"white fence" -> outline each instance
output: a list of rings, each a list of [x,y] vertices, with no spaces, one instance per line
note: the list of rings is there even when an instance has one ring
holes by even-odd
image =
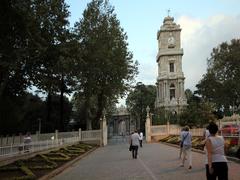
[[[65,138],[75,137],[79,136],[82,141],[83,139],[83,141],[87,139],[94,140],[97,136],[99,139],[100,135],[100,130],[83,131],[82,132],[80,128],[79,131],[65,132],[58,132],[57,130],[53,133],[37,134],[39,133],[33,134],[32,133],[31,138],[32,142],[36,142],[40,141],[51,140],[52,138],[56,139],[60,139]],[[14,136],[0,137],[0,147],[5,146],[16,145],[20,144],[24,142],[24,135],[16,136],[12,135]],[[82,135],[82,139],[81,137]]]
[[[81,141],[86,141],[95,140],[100,142],[101,140],[101,130],[97,130],[81,131],[81,128],[79,131],[69,132],[60,132],[56,131],[55,133],[41,134],[36,135],[32,137],[32,142],[30,143],[25,143],[21,142],[20,144],[17,140],[17,142],[13,143],[3,146],[0,147],[0,158],[4,157],[21,155],[22,154],[28,152],[35,152],[52,148],[59,147],[65,145],[72,144]]]
[[[55,140],[48,140],[35,142],[29,143],[28,144],[24,143],[16,145],[12,145],[8,146],[0,147],[0,158],[3,157],[13,156],[20,155],[24,153],[31,152],[35,152],[52,148],[58,147],[63,145],[72,144],[79,141],[79,138],[77,137],[74,137],[70,138],[66,138]]]
[[[177,125],[158,125],[156,126],[151,126],[151,136],[164,135],[179,135],[181,131],[182,127],[181,127]],[[198,128],[194,129],[190,129],[191,132],[193,136],[202,136],[203,134],[204,129],[202,128]]]
[[[181,131],[182,127],[181,127],[177,125],[157,125],[153,126],[149,126],[151,127],[151,136],[166,135],[179,135]],[[193,128],[195,129],[190,129],[190,133],[191,132],[193,136],[203,136],[204,128]],[[224,135],[220,130],[221,135],[225,137],[238,137],[240,138],[239,134],[224,133]]]
[[[82,131],[81,135],[81,139],[85,141],[92,140],[96,140],[96,138],[97,136],[100,141],[101,135],[101,130],[92,130],[90,131]]]

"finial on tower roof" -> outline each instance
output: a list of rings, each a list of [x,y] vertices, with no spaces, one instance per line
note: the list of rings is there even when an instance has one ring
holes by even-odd
[[[170,11],[172,10],[168,9],[167,12],[168,16],[170,16]]]

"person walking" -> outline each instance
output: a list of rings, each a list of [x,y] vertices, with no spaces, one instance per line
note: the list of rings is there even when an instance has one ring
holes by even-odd
[[[142,147],[143,136],[143,132],[140,132],[139,137],[140,147]]]
[[[192,169],[192,155],[191,151],[192,143],[192,136],[188,126],[186,126],[182,132],[180,137],[183,145],[182,148],[183,154],[182,161],[180,166],[184,167],[185,161],[188,160],[189,167],[188,168],[188,169]]]
[[[180,142],[179,146],[180,146],[179,158],[180,160],[182,156],[183,142],[181,138],[181,135],[184,130],[185,130],[184,126],[181,130],[180,135]]]
[[[24,138],[24,152],[29,152],[30,150],[31,143],[32,141],[31,136],[29,132],[28,131]]]
[[[216,179],[218,176],[218,180],[228,180],[228,169],[227,160],[225,156],[224,149],[225,146],[224,139],[222,136],[218,136],[217,134],[218,130],[218,127],[216,123],[212,122],[210,122],[208,126],[208,127],[210,134],[210,135],[206,141],[207,158],[206,159],[206,172],[207,180],[216,180]]]
[[[133,159],[137,159],[138,151],[139,141],[140,137],[137,131],[136,129],[132,135],[131,136],[132,149],[131,147],[132,151],[132,157]]]

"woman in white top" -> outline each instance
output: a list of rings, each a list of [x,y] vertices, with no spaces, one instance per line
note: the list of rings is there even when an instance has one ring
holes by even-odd
[[[206,141],[207,157],[206,168],[206,172],[207,180],[216,180],[217,176],[218,178],[218,180],[228,180],[228,169],[227,160],[224,153],[224,140],[222,136],[218,136],[217,134],[218,130],[218,126],[213,122],[211,122],[208,127],[209,129],[210,135]]]

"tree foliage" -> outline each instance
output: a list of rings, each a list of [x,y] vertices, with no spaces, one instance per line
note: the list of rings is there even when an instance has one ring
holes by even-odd
[[[103,109],[107,107],[107,104],[111,104],[112,101],[117,99],[121,95],[126,92],[134,77],[137,73],[137,63],[133,61],[133,57],[132,53],[128,51],[128,46],[126,33],[124,31],[121,27],[113,8],[107,1],[101,0],[94,0],[88,4],[86,9],[83,14],[83,18],[75,24],[75,34],[80,44],[81,52],[81,63],[77,66],[81,69],[78,74],[79,84],[78,91],[85,96],[85,117],[88,122],[88,129],[91,129],[92,120],[98,121],[102,115]],[[95,99],[96,107],[97,108],[93,118],[89,118],[89,112],[91,108],[91,99]]]
[[[13,97],[22,94],[26,88],[29,84],[26,72],[28,66],[30,53],[29,48],[29,39],[34,39],[34,32],[31,27],[32,19],[32,13],[31,4],[27,1],[22,2],[18,1],[14,1],[2,0],[0,6],[0,10],[1,14],[0,19],[0,72],[0,99],[4,96],[9,96]]]
[[[211,54],[211,56],[208,60],[208,64],[207,73],[203,77],[203,79],[196,85],[197,89],[196,93],[200,95],[207,101],[211,102],[215,104],[216,111],[223,111],[227,115],[231,109],[231,111],[239,107],[240,103],[240,78],[239,80],[240,74],[240,39],[233,39],[230,43],[226,42],[221,43],[218,47],[214,48]]]
[[[93,125],[94,129],[99,127],[99,120],[104,109],[111,109],[119,96],[124,95],[132,83],[137,72],[137,62],[134,61],[132,53],[128,50],[127,35],[121,27],[113,8],[106,0],[94,0],[88,4],[83,16],[73,29],[70,29],[68,20],[69,16],[68,6],[64,0],[28,0],[24,1],[10,0],[1,0],[0,5],[0,79],[0,128],[8,131],[1,131],[1,133],[7,133],[19,131],[24,131],[27,127],[32,131],[38,130],[36,125],[38,117],[42,119],[42,132],[48,132],[57,129],[63,132],[67,127],[67,123],[71,118],[71,105],[65,95],[70,94],[74,92],[79,100],[74,102],[78,102],[80,110],[78,111],[88,124],[88,130]],[[42,92],[45,96],[44,100],[29,94],[29,90],[32,94],[35,88],[35,93]]]
[[[67,28],[68,22],[67,18],[69,14],[64,0],[55,0],[51,1],[45,0],[22,1],[10,0],[12,1],[2,0],[0,6],[1,15],[0,20],[1,25],[0,34],[0,103],[1,101],[0,114],[1,126],[8,123],[11,119],[13,125],[18,127],[14,129],[20,129],[19,123],[25,124],[21,121],[24,121],[19,114],[25,114],[26,108],[22,113],[22,102],[25,102],[25,97],[28,90],[32,88],[32,86],[37,87],[39,91],[55,94],[62,91],[63,79],[65,87],[67,86],[66,79],[67,79],[66,72],[70,72],[70,68],[65,68],[70,56],[63,51],[66,49],[66,42],[69,32]],[[64,126],[62,121],[55,124],[55,128],[62,130]],[[62,98],[62,107],[64,106],[63,97]],[[13,129],[8,125],[8,129]]]
[[[154,105],[156,94],[156,87],[152,85],[145,85],[140,82],[138,82],[133,90],[131,90],[127,97],[126,102],[127,108],[130,113],[132,117],[137,123],[137,128],[141,127],[140,128],[141,131],[144,131],[145,127],[146,113],[146,107],[149,106],[152,114],[154,111]]]
[[[189,125],[187,126],[194,127],[202,127],[210,121],[215,120],[216,117],[215,116],[213,112],[214,111],[214,107],[212,103],[203,101],[204,100],[200,97],[195,95],[190,89],[186,89],[185,93],[187,98],[187,101],[188,105],[179,116],[179,121],[178,123],[182,126]]]

